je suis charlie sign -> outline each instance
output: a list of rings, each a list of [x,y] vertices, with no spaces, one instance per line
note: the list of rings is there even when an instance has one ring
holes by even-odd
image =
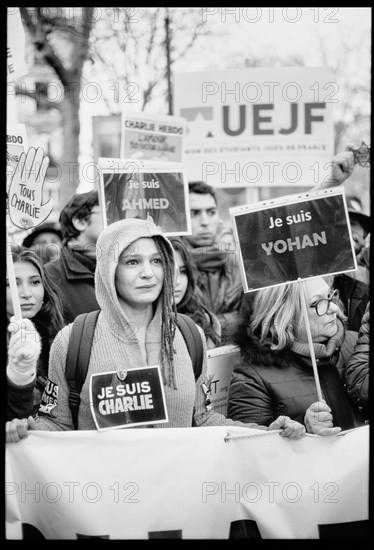
[[[343,190],[330,189],[323,191],[291,195],[254,204],[230,209],[235,233],[239,248],[240,265],[244,292],[246,292],[308,278],[356,270],[357,266],[344,192]]]
[[[116,371],[101,373],[92,375],[90,381],[90,401],[92,415],[98,430],[106,430],[134,426],[163,423],[168,422],[168,416],[162,380],[159,366],[150,366],[140,368],[128,369],[125,380],[121,380]]]

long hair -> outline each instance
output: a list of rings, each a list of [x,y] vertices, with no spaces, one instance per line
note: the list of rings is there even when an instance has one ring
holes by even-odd
[[[36,322],[35,324],[42,323],[49,327],[51,334],[56,335],[59,330],[64,326],[62,297],[60,289],[57,286],[50,278],[45,269],[43,262],[34,251],[23,246],[17,245],[12,245],[11,248],[13,263],[29,262],[34,265],[39,272],[44,290],[44,295],[42,307],[32,320]]]
[[[193,258],[184,244],[178,237],[171,237],[169,240],[176,251],[180,253],[183,262],[186,270],[187,280],[188,282],[185,294],[181,301],[177,306],[177,311],[187,315],[193,319],[203,330],[206,337],[211,339],[216,346],[219,346],[221,342],[221,338],[214,328],[214,321],[212,313],[202,304],[196,295],[196,289],[195,276],[196,268]]]
[[[274,287],[270,287],[258,290],[254,298],[251,322],[250,327],[254,334],[258,336],[261,343],[266,341],[270,342],[270,349],[275,350],[289,349],[295,340],[295,334],[297,325],[303,321],[303,312],[301,299],[300,286],[296,282]],[[344,323],[346,319],[344,314],[340,302],[338,316]],[[332,278],[328,276],[324,278],[327,283],[331,286]]]
[[[177,321],[177,311],[174,296],[174,279],[175,275],[174,266],[174,262],[170,262],[170,252],[165,241],[161,236],[152,236],[160,253],[162,261],[164,273],[164,278],[162,294],[162,315],[161,338],[161,360],[164,382],[176,389],[174,366],[174,339]]]

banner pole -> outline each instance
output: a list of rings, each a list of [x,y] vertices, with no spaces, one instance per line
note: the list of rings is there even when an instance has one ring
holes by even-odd
[[[22,314],[19,301],[19,297],[17,287],[15,274],[14,269],[12,254],[11,246],[8,247],[7,254],[7,271],[8,279],[11,291],[11,295],[13,304],[14,312],[15,319],[18,320],[22,319]]]
[[[319,402],[323,400],[322,395],[317,367],[313,343],[307,311],[307,304],[306,295],[305,284],[304,280],[298,278],[297,282],[298,282],[300,290],[301,302],[303,311],[305,326],[307,334],[308,340],[311,356],[313,368],[314,375],[316,386],[318,398]]]

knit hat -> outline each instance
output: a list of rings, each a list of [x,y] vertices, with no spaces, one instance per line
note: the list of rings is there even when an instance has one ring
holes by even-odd
[[[52,223],[45,223],[38,226],[32,230],[32,232],[27,235],[23,240],[22,245],[28,248],[32,246],[36,237],[43,233],[53,233],[59,237],[62,242],[62,233],[60,229],[56,225]]]
[[[351,196],[353,197],[346,197],[347,208],[350,219],[351,218],[358,221],[363,227],[366,234],[370,234],[370,217],[362,212],[362,205],[361,200],[357,197]]]

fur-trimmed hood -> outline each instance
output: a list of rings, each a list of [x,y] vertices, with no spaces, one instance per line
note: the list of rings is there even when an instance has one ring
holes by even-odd
[[[286,350],[276,351],[270,349],[270,343],[268,342],[261,343],[259,339],[248,326],[242,323],[234,336],[233,341],[235,345],[239,346],[242,360],[253,365],[272,366],[276,366],[280,368],[288,363],[285,357]]]

